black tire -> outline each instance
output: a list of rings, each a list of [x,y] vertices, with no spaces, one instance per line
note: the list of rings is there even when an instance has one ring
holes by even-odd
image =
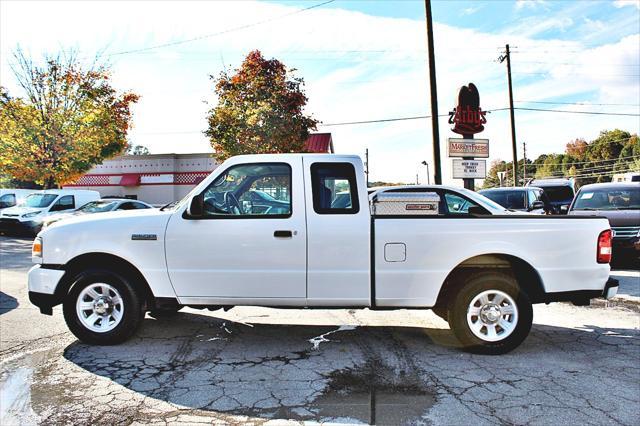
[[[71,332],[80,340],[85,343],[97,345],[114,345],[124,342],[133,335],[141,324],[144,314],[142,307],[142,301],[128,278],[110,271],[96,270],[83,271],[76,276],[70,292],[66,296],[63,305],[63,312],[66,323]],[[106,283],[118,291],[123,301],[122,317],[117,325],[112,330],[104,332],[96,332],[86,327],[79,318],[76,309],[76,303],[82,291],[89,286],[98,283]]]
[[[532,305],[526,293],[520,289],[517,282],[512,276],[498,272],[481,272],[469,276],[459,290],[449,299],[448,312],[448,322],[453,332],[465,351],[479,354],[496,355],[507,353],[519,346],[529,334],[532,324],[533,314]],[[514,301],[517,308],[517,321],[511,334],[498,341],[486,341],[476,336],[471,329],[467,319],[467,313],[470,305],[475,297],[488,290],[496,290],[507,294]],[[505,332],[499,326],[500,332]]]
[[[149,311],[149,315],[156,319],[167,318],[173,317],[177,315],[182,306],[177,306],[179,307],[171,308],[167,308],[153,309]]]

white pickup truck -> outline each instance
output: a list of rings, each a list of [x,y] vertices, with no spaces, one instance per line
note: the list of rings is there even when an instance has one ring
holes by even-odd
[[[28,275],[30,300],[45,314],[52,314],[52,307],[62,302],[64,317],[71,331],[81,340],[93,344],[117,344],[133,335],[147,311],[156,316],[174,313],[184,306],[215,309],[244,305],[305,308],[432,309],[447,321],[464,348],[473,352],[502,354],[518,346],[528,334],[532,323],[532,304],[560,301],[588,304],[591,298],[613,296],[617,289],[617,281],[609,279],[612,234],[605,218],[533,216],[512,213],[473,191],[442,186],[420,187],[395,187],[368,193],[359,156],[303,154],[235,156],[222,164],[183,200],[159,210],[144,210],[79,217],[55,224],[41,232],[32,245],[35,265]]]

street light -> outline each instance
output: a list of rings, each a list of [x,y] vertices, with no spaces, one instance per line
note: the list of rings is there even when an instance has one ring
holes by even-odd
[[[427,185],[430,185],[430,181],[429,166],[427,162],[426,161],[422,161],[421,164],[426,166],[427,172]]]

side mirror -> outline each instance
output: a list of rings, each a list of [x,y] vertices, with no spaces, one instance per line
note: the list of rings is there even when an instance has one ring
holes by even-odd
[[[560,207],[560,213],[565,215],[568,214],[569,209],[569,205],[563,205],[561,206]]]
[[[204,196],[202,193],[194,196],[192,199],[188,209],[187,210],[188,215],[192,217],[200,217],[204,215]]]
[[[540,201],[534,201],[531,206],[530,210],[535,210],[544,209],[545,207],[544,202]]]

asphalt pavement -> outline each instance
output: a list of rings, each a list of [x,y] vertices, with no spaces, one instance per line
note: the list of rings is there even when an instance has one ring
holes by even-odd
[[[460,351],[446,323],[429,311],[293,310],[241,307],[226,312],[185,309],[174,318],[158,320],[148,317],[135,337],[123,345],[106,347],[84,345],[68,332],[58,306],[52,316],[44,316],[27,301],[26,272],[31,265],[29,254],[30,240],[0,238],[0,424],[97,423],[155,424],[182,423],[278,424],[308,422],[453,425],[470,424],[640,424],[640,316],[638,308],[640,274],[636,271],[616,271],[623,295],[612,302],[582,308],[563,303],[535,306],[533,331],[523,345],[508,355],[497,356],[472,355]]]

